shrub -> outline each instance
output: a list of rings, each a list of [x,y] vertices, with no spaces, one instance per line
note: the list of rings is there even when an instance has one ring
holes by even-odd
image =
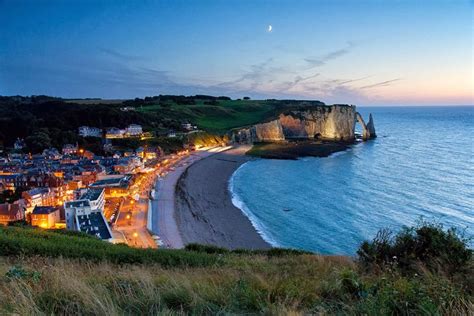
[[[186,245],[185,250],[190,251],[207,253],[212,254],[225,254],[230,253],[228,249],[215,246],[211,245],[205,245],[193,243]]]
[[[373,240],[372,242],[364,241],[357,252],[359,261],[364,267],[372,267],[376,265],[381,267],[394,266],[399,269],[404,273],[416,272],[419,264],[433,272],[441,268],[447,275],[451,275],[467,267],[470,263],[472,259],[472,250],[468,248],[469,239],[459,232],[454,227],[444,231],[442,224],[422,223],[417,226],[409,228],[405,226],[399,234],[394,235],[388,230],[381,230]]]

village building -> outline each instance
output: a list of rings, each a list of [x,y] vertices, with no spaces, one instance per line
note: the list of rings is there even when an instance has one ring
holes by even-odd
[[[0,204],[0,225],[8,225],[9,223],[17,221],[22,220],[25,218],[25,214],[24,205],[21,200],[11,204],[9,203]]]
[[[112,233],[108,224],[103,214],[105,203],[105,189],[89,189],[81,195],[78,200],[69,201],[65,203],[66,224],[67,229],[84,232],[104,240],[112,241]]]
[[[78,145],[69,144],[65,144],[62,149],[62,154],[65,155],[73,155],[77,153],[78,151]]]
[[[79,126],[79,135],[83,137],[102,137],[102,129],[101,129],[94,127],[85,126],[81,126],[80,128]]]
[[[125,133],[129,136],[139,136],[143,133],[142,126],[137,124],[131,124],[126,128]]]
[[[57,223],[60,221],[60,212],[59,208],[51,206],[36,206],[33,210],[31,214],[31,225],[43,228],[55,228]]]

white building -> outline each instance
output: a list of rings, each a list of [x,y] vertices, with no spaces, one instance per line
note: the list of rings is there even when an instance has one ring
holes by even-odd
[[[82,194],[78,200],[65,202],[66,226],[69,230],[81,231],[105,240],[112,241],[112,233],[108,224],[103,214],[103,211],[105,203],[105,189],[89,189],[84,193]]]
[[[123,138],[125,133],[125,130],[112,127],[106,131],[106,138],[109,139],[119,138]]]
[[[85,126],[81,126],[80,128],[79,126],[79,135],[83,137],[102,137],[102,129],[101,129],[94,127]]]
[[[142,126],[137,124],[130,124],[126,129],[125,133],[129,136],[139,136],[143,133]]]

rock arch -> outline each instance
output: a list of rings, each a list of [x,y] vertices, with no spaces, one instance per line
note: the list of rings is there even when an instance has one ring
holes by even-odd
[[[356,118],[359,123],[361,126],[363,131],[362,135],[362,139],[365,141],[376,137],[375,129],[373,120],[372,115],[371,113],[369,116],[369,120],[368,124],[365,124],[365,122],[359,112],[356,112]]]

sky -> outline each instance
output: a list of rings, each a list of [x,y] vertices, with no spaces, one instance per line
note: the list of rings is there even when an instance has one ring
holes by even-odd
[[[344,103],[366,105],[460,105],[473,104],[474,74],[474,2],[451,0],[362,1],[350,0],[315,1],[295,0],[239,0],[98,1],[82,0],[44,1],[0,0],[0,95],[47,95],[71,98],[96,97],[114,99],[140,97],[164,94],[199,94],[222,95],[238,98],[314,99],[329,103]]]

